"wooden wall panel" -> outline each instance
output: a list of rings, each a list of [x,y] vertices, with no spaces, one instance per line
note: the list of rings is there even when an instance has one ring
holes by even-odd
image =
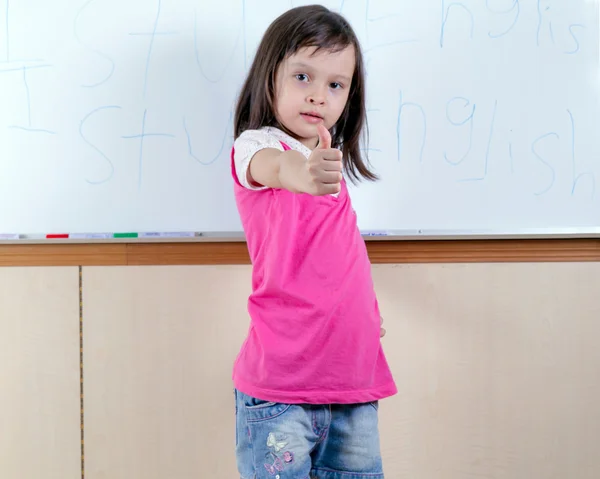
[[[77,265],[89,266],[130,265],[173,265],[250,264],[245,242],[178,242],[174,243],[125,243],[59,244],[0,245],[0,266],[54,266]],[[600,261],[600,239],[546,239],[542,240],[463,240],[441,241],[368,241],[367,246],[372,264],[435,263],[546,262]]]
[[[36,268],[0,268],[0,479],[81,479],[81,450],[80,407],[79,276],[77,267]]]
[[[383,344],[400,393],[381,402],[380,426],[386,477],[399,478],[597,479],[600,463],[597,451],[600,440],[600,348],[596,347],[600,329],[600,263],[564,263],[374,265],[374,281],[387,331]],[[237,477],[234,457],[235,434],[231,368],[249,325],[245,306],[250,284],[250,266],[138,266],[134,267],[84,268],[86,433],[86,479],[141,477],[148,479],[207,477],[222,479]]]

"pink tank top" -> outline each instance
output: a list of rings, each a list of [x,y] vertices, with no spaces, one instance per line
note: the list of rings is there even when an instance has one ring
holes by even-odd
[[[397,390],[382,349],[380,338],[380,315],[371,275],[371,266],[345,183],[337,197],[295,194],[283,189],[249,190],[238,182],[232,149],[231,162],[235,196],[252,264],[252,291],[248,301],[250,329],[234,364],[233,379],[235,387],[246,394],[263,400],[286,403],[341,404],[370,402],[395,394]]]

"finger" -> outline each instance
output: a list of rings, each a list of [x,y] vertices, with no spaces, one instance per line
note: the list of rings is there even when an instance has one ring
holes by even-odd
[[[386,332],[387,331],[383,328],[380,328],[380,338],[383,338],[385,336]]]
[[[339,193],[341,190],[341,184],[339,183],[319,183],[317,186],[316,190],[316,194],[319,195],[326,195]]]
[[[321,166],[324,171],[332,171],[341,172],[343,169],[342,161],[340,160],[335,160],[324,158],[322,159],[325,160],[321,162]]]
[[[332,183],[330,184],[325,184],[321,185],[321,190],[323,195],[328,195],[340,193],[341,189],[340,183]]]
[[[342,175],[340,171],[322,171],[318,176],[318,181],[324,184],[339,184],[342,180]]]
[[[340,184],[343,178],[341,172],[332,172],[329,177],[325,183],[330,184]]]
[[[318,124],[317,128],[319,139],[319,141],[316,148],[321,149],[331,149],[331,134],[323,124]]]
[[[341,150],[334,148],[328,148],[330,149],[322,150],[322,158],[326,160],[333,161],[342,161],[343,157],[343,153]]]

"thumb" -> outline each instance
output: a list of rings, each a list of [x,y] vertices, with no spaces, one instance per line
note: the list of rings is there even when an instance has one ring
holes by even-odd
[[[327,149],[331,148],[331,134],[324,125],[320,124],[317,126],[319,141],[316,148],[321,149]]]

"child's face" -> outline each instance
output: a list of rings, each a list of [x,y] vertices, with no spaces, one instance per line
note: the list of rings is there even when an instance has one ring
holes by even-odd
[[[324,50],[316,52],[316,47],[304,48],[283,61],[279,66],[276,77],[276,113],[278,121],[296,136],[304,144],[311,149],[315,147],[318,141],[317,126],[322,123],[329,129],[336,124],[344,109],[348,98],[355,66],[355,54],[353,46],[348,46],[344,50],[334,53]]]

